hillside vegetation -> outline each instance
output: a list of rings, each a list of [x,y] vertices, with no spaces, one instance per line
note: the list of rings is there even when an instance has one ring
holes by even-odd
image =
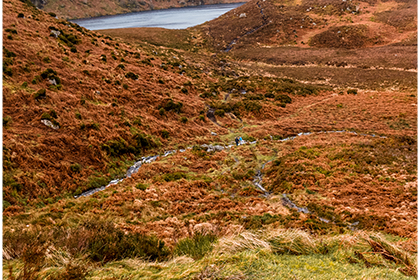
[[[412,12],[417,4],[411,1],[338,2],[334,1],[252,1],[211,22],[184,30],[167,30],[156,28],[108,30],[93,32],[37,9],[29,1],[3,1],[3,279],[401,279],[414,279],[417,275],[417,116],[416,14]],[[338,32],[348,32],[347,37],[334,38]],[[235,146],[235,137],[243,137],[241,145]]]

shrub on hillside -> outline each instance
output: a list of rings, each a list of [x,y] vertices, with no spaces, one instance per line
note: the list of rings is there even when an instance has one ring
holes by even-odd
[[[166,139],[169,138],[169,132],[168,131],[164,129],[164,130],[161,131],[162,138]]]
[[[163,105],[164,106],[160,105],[158,107],[159,110],[163,108],[166,111],[173,111],[179,114],[180,113],[183,106],[183,104],[182,102],[178,102],[176,103],[171,99],[170,99]]]
[[[253,101],[245,101],[244,104],[245,110],[252,112],[258,112],[262,109],[262,105],[257,102]]]
[[[134,72],[129,72],[125,74],[125,77],[133,80],[137,80],[139,77],[138,75],[133,73]]]
[[[278,101],[280,101],[280,103],[288,104],[292,103],[292,99],[287,95],[281,94],[279,94],[275,96],[275,100]]]
[[[41,99],[45,99],[47,95],[46,94],[46,90],[44,89],[40,89],[34,94],[34,98],[37,100]]]
[[[267,98],[273,98],[276,96],[271,92],[267,93],[266,93],[263,95]]]
[[[347,94],[352,94],[356,95],[357,93],[357,89],[348,89],[347,92]]]
[[[185,173],[181,172],[176,172],[172,173],[169,173],[162,175],[162,179],[167,182],[181,180],[179,179],[186,178],[187,178],[187,175]]]
[[[45,69],[40,75],[42,79],[55,80],[55,82],[57,85],[61,84],[61,80],[60,79],[57,75],[57,72],[50,68]]]
[[[217,109],[219,110],[215,110],[214,114],[217,116],[224,117],[225,113],[225,111],[221,109]]]

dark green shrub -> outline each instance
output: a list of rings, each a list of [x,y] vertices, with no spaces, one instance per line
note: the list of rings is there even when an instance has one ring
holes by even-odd
[[[100,125],[97,123],[93,123],[95,122],[91,123],[90,123],[86,125],[86,128],[91,129],[98,130],[100,129]]]
[[[179,179],[186,178],[187,178],[187,175],[185,173],[181,172],[176,172],[172,173],[168,173],[161,176],[162,179],[167,182],[181,180]]]
[[[45,99],[47,97],[46,94],[46,90],[44,89],[39,89],[34,95],[34,97],[36,100],[41,99]]]
[[[100,60],[104,61],[102,62],[107,62],[107,58],[106,55],[102,54],[100,57]]]
[[[352,94],[357,95],[357,89],[348,89],[347,92],[347,94]]]
[[[169,132],[166,130],[162,130],[161,132],[162,138],[166,139],[169,138]]]
[[[182,93],[187,94],[188,93],[188,89],[184,87],[182,87],[181,90]]]
[[[27,88],[28,84],[26,81],[24,82],[23,82],[21,86],[24,88]]]
[[[12,122],[12,120],[11,116],[4,116],[3,119],[3,127],[5,127],[5,128],[9,127]]]
[[[12,58],[17,56],[16,55],[14,52],[7,50],[3,45],[3,51],[4,57],[8,58]]]
[[[273,93],[269,92],[270,93],[266,93],[263,95],[267,98],[274,98],[275,96]]]
[[[248,100],[263,100],[264,98],[262,95],[258,94],[250,94],[252,95],[247,95],[246,98]]]
[[[52,119],[52,118],[49,113],[44,112],[41,117],[41,119],[53,120]]]
[[[123,87],[126,91],[128,89],[128,85],[127,84],[123,84]]]
[[[182,106],[183,108],[183,103],[179,102],[176,103],[172,100],[168,100],[166,104],[163,107],[165,111],[173,111],[179,114],[181,111]]]
[[[125,77],[133,80],[137,80],[139,76],[138,75],[133,73],[134,72],[129,72],[125,74]]]
[[[43,114],[42,113],[41,120],[45,119],[51,121],[52,124],[56,126],[59,126],[60,125],[51,114],[55,115],[56,118],[57,116],[54,110],[51,110],[49,113],[45,112]]]
[[[17,31],[14,29],[7,28],[6,30],[5,28],[5,32],[7,32],[13,34],[17,34]]]
[[[70,168],[72,172],[76,173],[80,172],[82,167],[81,166],[80,164],[76,163],[71,165],[70,164]]]
[[[71,52],[76,53],[77,52],[77,48],[74,46],[72,46],[70,50]]]
[[[217,110],[213,113],[217,116],[224,117],[225,113],[226,112],[222,109],[219,109]]]
[[[199,118],[200,121],[205,121],[205,116],[204,115],[200,115]]]
[[[183,123],[187,123],[188,121],[189,120],[185,117],[181,117],[180,121]]]
[[[160,84],[164,84],[165,82],[161,79],[159,79],[158,82]]]
[[[56,112],[54,111],[56,110],[50,110],[50,113],[51,117],[57,119],[58,117]]]
[[[155,147],[159,146],[158,145],[151,137],[143,133],[138,134],[134,135],[134,140],[135,138],[138,147],[144,149]]]
[[[57,85],[61,84],[61,80],[60,79],[57,75],[57,72],[50,68],[48,68],[41,73],[41,78],[44,79],[55,80],[55,81]]]
[[[135,187],[140,190],[146,190],[148,186],[147,184],[139,183],[135,185]]]
[[[292,99],[287,95],[281,94],[279,94],[275,96],[275,100],[278,101],[280,101],[280,103],[288,104],[292,103]]]
[[[82,115],[78,112],[76,112],[75,115],[76,119],[82,120],[80,119],[82,119]]]
[[[52,12],[49,12],[48,14],[53,17],[56,17],[56,14]]]
[[[162,116],[165,115],[165,111],[166,112],[164,108],[160,108],[159,110],[159,114]]]
[[[8,38],[6,39],[13,40],[13,36],[10,34],[8,34],[7,37]]]
[[[253,101],[246,101],[244,102],[245,110],[252,112],[259,112],[261,110],[262,106],[262,105],[257,102]]]
[[[75,45],[79,44],[82,41],[76,37],[78,36],[76,36],[72,34],[66,34],[64,31],[60,30],[60,34],[58,37],[61,41],[69,47],[71,48],[72,47]]]
[[[140,62],[146,65],[153,66],[152,62],[151,64],[151,59],[149,58],[147,58],[143,60]]]
[[[133,121],[133,125],[137,125],[141,126],[142,125],[140,117],[138,117]]]
[[[37,84],[40,80],[41,82],[41,77],[37,75],[38,76],[35,76],[33,80],[30,82],[33,84]]]
[[[51,63],[51,61],[49,57],[45,57],[41,60],[43,60],[43,62],[47,63]]]
[[[12,69],[8,67],[3,64],[3,74],[7,75],[8,76],[12,76],[13,74],[13,73]]]
[[[24,14],[22,13],[18,13],[18,16],[16,17],[20,18],[24,18]]]
[[[116,69],[120,69],[124,70],[125,68],[124,64],[119,64],[116,68]]]
[[[82,71],[85,75],[90,76],[90,72],[88,70],[84,70]]]
[[[212,251],[213,247],[213,243],[217,240],[217,236],[211,234],[205,235],[200,233],[196,233],[192,238],[185,238],[179,241],[176,245],[174,249],[174,255],[186,255],[191,257],[196,260],[202,258],[206,254]]]

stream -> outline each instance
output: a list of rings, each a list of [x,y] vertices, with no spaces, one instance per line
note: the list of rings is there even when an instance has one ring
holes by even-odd
[[[185,149],[173,150],[166,151],[162,154],[144,157],[137,161],[128,169],[124,178],[111,180],[106,186],[104,186],[86,191],[79,195],[74,196],[74,198],[86,197],[103,190],[109,187],[117,184],[121,182],[126,178],[130,178],[134,174],[145,164],[148,164],[155,161],[160,157],[166,157],[172,154],[185,152],[187,150],[193,149],[194,146],[190,146]],[[387,138],[388,137],[371,134],[367,134],[350,131],[340,130],[342,131],[328,131],[300,133],[294,136],[278,140],[270,140],[273,141],[277,141],[281,142],[290,141],[298,137],[315,134],[332,133],[346,133],[363,136],[383,138]],[[266,190],[261,184],[263,177],[262,171],[264,168],[271,160],[262,164],[261,169],[257,169],[254,178],[253,185],[264,193],[263,196],[267,198],[271,193]],[[304,207],[300,207],[293,203],[285,193],[281,200],[283,205],[290,208],[306,214],[315,214]],[[234,147],[234,144],[226,145],[218,145],[204,144],[198,147],[205,148],[207,152],[213,152],[220,151]],[[252,145],[257,143],[257,140],[251,142],[242,140],[238,145]],[[356,222],[348,225],[348,228],[354,231],[359,222]],[[321,222],[330,223],[331,221],[317,215],[317,217]],[[211,135],[215,135],[213,131]]]
[[[115,179],[111,181],[105,186],[104,186],[86,191],[79,195],[74,196],[74,198],[84,197],[89,196],[97,192],[104,190],[109,187],[117,184],[121,182],[126,178],[130,178],[134,174],[138,172],[142,165],[150,163],[157,160],[160,157],[166,157],[172,154],[185,152],[185,151],[193,148],[195,146],[190,146],[185,149],[174,150],[170,150],[166,151],[162,154],[144,157],[137,161],[128,169],[124,178]],[[348,131],[343,130],[339,131],[330,131],[312,132],[300,133],[295,136],[290,137],[278,140],[271,140],[282,142],[289,141],[301,136],[316,134],[329,133],[347,133],[356,135],[373,137],[386,138],[385,136],[381,136],[373,134],[369,134],[359,133],[352,131]],[[254,180],[253,184],[259,189],[265,193],[265,197],[269,195],[269,192],[262,187],[261,183],[263,175],[261,171],[269,161],[262,164],[261,170],[257,170]],[[221,151],[225,149],[229,149],[235,146],[234,144],[226,145],[228,146],[220,145],[203,144],[198,147],[207,148],[207,152]],[[240,145],[248,144],[249,145],[257,144],[257,140],[251,142],[247,141],[242,141]]]

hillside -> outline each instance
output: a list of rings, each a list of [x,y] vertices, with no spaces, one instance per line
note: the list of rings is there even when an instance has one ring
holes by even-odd
[[[408,16],[400,27],[391,27],[392,20],[378,20],[381,16],[412,15],[414,2],[342,2],[337,6],[331,1],[252,1],[213,21],[187,30],[167,30],[159,28],[135,28],[92,32],[72,23],[56,18],[26,2],[11,0],[3,4],[3,278],[16,279],[322,279],[416,279],[417,269],[417,66],[412,60],[417,57],[416,26]],[[382,39],[374,43],[370,23],[366,23],[366,37],[363,41],[339,39],[350,44],[326,45],[328,35],[349,25],[338,20],[350,15],[342,12],[348,8],[351,16],[374,17],[370,22],[379,29],[387,28]],[[319,29],[307,26],[295,36],[287,33],[296,25],[283,19],[308,16],[328,19],[324,28]],[[328,15],[314,8],[322,2]],[[306,44],[290,45],[294,37]],[[243,141],[237,147],[234,137],[242,137]]]
[[[53,0],[30,0],[36,7],[45,11],[46,12],[56,14],[59,18],[70,19],[75,19],[95,17],[108,15],[112,15],[142,11],[175,8],[194,6],[231,3],[247,2],[247,0],[170,0],[164,1],[154,0],[150,1],[136,0],[126,0],[122,1],[112,0],[97,0],[89,1],[85,0],[71,1],[67,0],[63,1]]]

